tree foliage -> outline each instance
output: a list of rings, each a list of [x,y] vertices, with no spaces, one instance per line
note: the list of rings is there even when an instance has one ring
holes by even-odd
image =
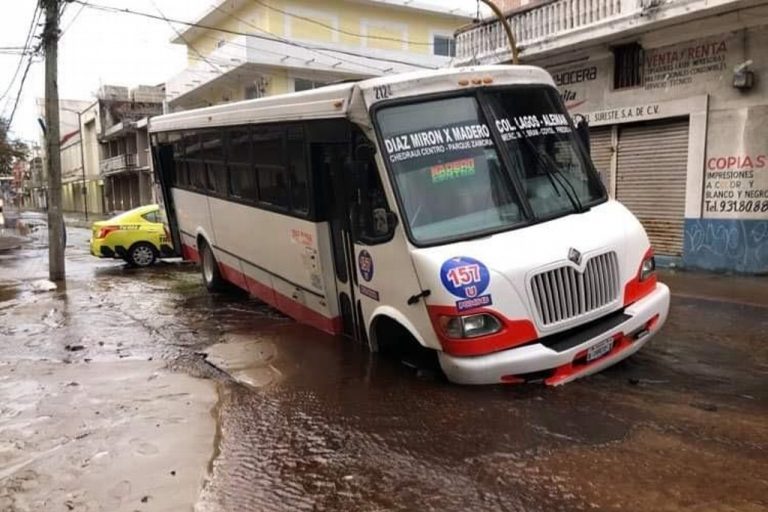
[[[28,146],[23,142],[10,136],[8,122],[4,119],[0,119],[0,176],[6,176],[11,175],[13,163],[18,160],[25,160],[28,158],[29,150]]]

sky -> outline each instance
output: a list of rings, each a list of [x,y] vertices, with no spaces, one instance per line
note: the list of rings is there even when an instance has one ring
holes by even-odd
[[[90,100],[102,84],[133,86],[140,84],[155,85],[165,81],[186,67],[186,51],[183,46],[171,44],[170,40],[174,33],[172,28],[162,20],[153,20],[124,14],[100,12],[73,2],[66,6],[61,23],[62,35],[59,48],[59,94],[61,99]],[[42,58],[37,58],[30,68],[11,128],[13,136],[36,142],[40,136],[35,99],[44,96],[44,63]],[[159,8],[166,17],[193,22],[217,0],[88,0],[91,4],[112,6],[157,14]],[[0,48],[23,46],[37,0],[0,0]],[[19,56],[5,54],[0,51],[0,95],[5,92],[19,62]],[[475,10],[476,0],[420,0],[446,8],[460,7],[468,10]],[[0,101],[0,116],[9,117],[18,90],[19,76],[7,96]]]

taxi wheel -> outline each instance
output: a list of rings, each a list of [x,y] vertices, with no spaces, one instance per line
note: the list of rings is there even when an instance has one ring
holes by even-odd
[[[226,283],[222,277],[216,260],[212,250],[208,244],[204,242],[201,242],[199,250],[200,254],[200,262],[204,284],[209,291],[223,291],[226,287]]]
[[[138,242],[129,249],[127,256],[128,263],[137,267],[147,267],[153,264],[157,258],[157,250],[150,243],[144,242]]]

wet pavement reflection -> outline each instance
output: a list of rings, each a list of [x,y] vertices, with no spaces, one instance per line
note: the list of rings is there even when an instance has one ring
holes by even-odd
[[[535,386],[460,387],[430,372],[417,372],[399,362],[377,357],[351,341],[328,336],[298,324],[244,295],[207,295],[195,266],[167,261],[147,270],[132,270],[117,262],[93,259],[84,249],[87,231],[70,230],[67,289],[56,291],[57,307],[36,310],[37,294],[14,277],[22,272],[42,280],[46,272],[34,241],[0,262],[0,317],[8,301],[22,301],[14,322],[0,322],[0,336],[22,339],[15,357],[32,350],[54,359],[95,360],[107,354],[128,358],[163,358],[171,368],[219,382],[217,451],[197,509],[204,511],[363,510],[502,510],[506,511],[641,510],[768,510],[768,353],[768,301],[756,296],[749,303],[675,295],[670,319],[660,336],[633,358],[595,376],[554,389]],[[686,286],[685,273],[668,276]],[[252,379],[237,380],[244,367]]]

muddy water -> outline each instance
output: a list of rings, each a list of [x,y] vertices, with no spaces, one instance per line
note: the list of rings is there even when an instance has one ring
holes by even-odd
[[[672,318],[663,335],[637,357],[599,375],[557,389],[501,387],[468,388],[451,385],[435,375],[418,375],[398,362],[379,359],[347,341],[324,336],[300,326],[290,324],[250,326],[247,316],[227,326],[228,331],[274,343],[278,352],[272,362],[283,378],[259,390],[237,385],[226,387],[220,412],[221,439],[212,479],[203,495],[200,510],[761,510],[768,508],[768,420],[768,393],[765,342],[768,329],[768,309],[720,302],[677,299]]]
[[[67,289],[56,292],[56,307],[37,308],[39,297],[17,276],[45,277],[45,268],[32,246],[17,252],[13,259],[0,262],[0,301],[22,301],[14,321],[0,325],[0,334],[22,341],[10,358],[32,353],[75,362],[117,356],[128,359],[162,358],[174,369],[217,380],[219,387],[217,454],[197,508],[202,511],[361,510],[707,510],[768,510],[768,351],[768,303],[760,297],[733,301],[687,295],[675,298],[671,319],[660,336],[636,357],[596,376],[554,389],[538,387],[458,387],[434,374],[375,357],[350,341],[327,336],[295,323],[259,303],[241,295],[207,295],[195,267],[167,262],[146,271],[129,270],[119,263],[92,259],[82,248],[88,233],[71,232]],[[245,368],[258,377],[240,384],[233,376]],[[248,349],[227,351],[238,344],[253,348],[253,360],[248,362]],[[683,287],[686,275],[673,277]]]

